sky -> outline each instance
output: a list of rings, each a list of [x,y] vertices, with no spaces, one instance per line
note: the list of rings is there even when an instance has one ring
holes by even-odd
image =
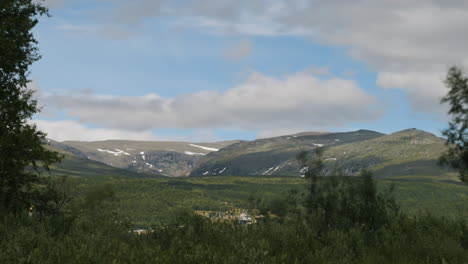
[[[308,131],[348,131],[367,129],[388,133],[410,128],[417,128],[439,135],[447,125],[446,107],[438,102],[448,92],[443,81],[450,65],[468,66],[468,35],[465,28],[468,23],[468,0],[355,0],[124,0],[47,0],[42,3],[50,8],[51,17],[43,17],[34,31],[42,58],[31,67],[30,88],[36,90],[35,96],[43,110],[32,119],[51,138],[58,141],[71,140],[93,141],[110,139],[159,140],[202,142],[237,139],[249,140]]]

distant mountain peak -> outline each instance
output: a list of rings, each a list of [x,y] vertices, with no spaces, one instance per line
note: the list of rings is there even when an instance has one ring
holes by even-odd
[[[319,147],[325,147],[324,161],[327,165],[338,167],[351,174],[357,174],[362,169],[368,168],[378,170],[378,175],[397,174],[405,174],[408,167],[413,171],[421,169],[428,164],[433,173],[440,172],[435,164],[438,157],[444,149],[444,140],[431,133],[412,128],[403,130],[390,134],[385,134],[370,130],[364,129],[346,132],[306,132],[249,141],[230,141],[203,143],[114,140],[91,142],[79,142],[75,141],[61,142],[49,141],[49,145],[59,149],[72,158],[72,156],[98,161],[117,168],[154,175],[178,176],[241,175],[280,175],[299,176],[303,174],[303,170],[297,162],[296,155],[302,151],[312,151]],[[399,167],[399,172],[385,168],[393,168]]]
[[[301,132],[290,135],[288,136],[314,136],[321,135],[330,134],[330,132],[318,132],[310,131],[308,132]]]
[[[412,129],[407,129],[395,132],[390,135],[394,136],[411,137],[423,137],[434,138],[438,138],[437,136],[429,132],[422,130],[421,130],[414,128],[410,128]]]

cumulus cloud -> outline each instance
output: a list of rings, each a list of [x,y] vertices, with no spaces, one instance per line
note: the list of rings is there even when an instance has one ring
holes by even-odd
[[[138,132],[114,129],[96,128],[90,128],[77,122],[68,120],[64,121],[33,120],[34,122],[40,130],[46,132],[48,138],[58,141],[74,140],[79,141],[96,141],[114,139],[150,140],[158,140],[150,131]]]
[[[446,91],[443,81],[445,76],[440,72],[403,72],[395,71],[393,72],[380,72],[377,76],[377,84],[384,89],[395,89],[404,88],[411,103],[414,109],[418,109],[427,112],[446,112],[447,106],[439,104],[439,100],[443,97]]]
[[[468,20],[468,2],[459,0],[440,1],[436,0],[418,1],[396,0],[382,0],[378,1],[364,0],[349,1],[341,0],[320,1],[316,0],[275,0],[271,1],[259,0],[191,0],[182,2],[159,0],[120,0],[115,2],[112,17],[114,22],[134,25],[142,22],[147,18],[160,16],[165,14],[184,22],[188,26],[203,27],[217,34],[233,34],[237,36],[268,36],[297,35],[310,38],[319,43],[344,47],[349,50],[349,55],[368,64],[378,75],[378,85],[385,89],[401,89],[405,91],[415,111],[440,112],[442,107],[431,107],[439,104],[439,99],[446,91],[439,79],[451,64],[468,65],[468,36],[465,31]],[[229,58],[237,58],[249,53],[249,45],[244,43],[243,46],[236,47],[227,52]],[[114,37],[116,32],[106,32]],[[47,0],[51,2],[62,2],[59,0]]]
[[[456,0],[442,1],[435,0],[423,1],[383,0],[379,1],[361,0],[354,1],[334,0],[326,1],[280,0],[268,2],[267,6],[262,0],[236,1],[230,1],[198,0],[190,11],[193,18],[197,21],[199,26],[207,27],[216,32],[250,35],[296,35],[307,36],[321,43],[347,47],[350,56],[365,62],[378,73],[378,84],[387,89],[401,89],[406,92],[415,110],[421,111],[438,112],[443,108],[438,106],[440,97],[446,92],[440,78],[451,64],[466,64],[468,57],[466,49],[468,45],[468,36],[465,32],[468,21],[468,2]]]
[[[47,108],[53,108],[66,112],[68,116],[76,119],[81,123],[99,124],[109,129],[140,131],[162,128],[191,129],[235,128],[249,130],[262,130],[284,128],[300,130],[305,127],[318,127],[323,128],[340,126],[351,122],[375,120],[382,114],[382,110],[377,104],[376,99],[359,87],[357,83],[351,80],[333,78],[323,80],[307,72],[301,72],[278,79],[254,72],[249,76],[245,82],[223,92],[205,91],[182,95],[172,98],[163,98],[155,94],[150,94],[143,96],[119,96],[101,95],[90,93],[68,94],[42,94],[39,102]]]
[[[438,106],[440,97],[446,92],[441,80],[448,67],[453,64],[468,65],[468,36],[465,31],[468,20],[468,2],[459,0],[440,1],[436,0],[418,1],[396,0],[382,0],[378,1],[364,0],[349,1],[341,0],[320,1],[316,0],[275,0],[271,1],[259,0],[191,0],[187,1],[147,0],[118,0],[110,2],[113,6],[110,17],[113,23],[134,26],[149,18],[167,15],[180,21],[184,21],[187,26],[196,26],[206,28],[215,33],[230,34],[245,36],[270,36],[293,35],[305,36],[323,44],[340,46],[348,49],[349,55],[368,64],[371,70],[377,71],[377,85],[385,89],[400,89],[405,91],[414,110],[440,113],[444,108]],[[135,36],[121,28],[104,28],[97,33],[103,36],[119,39],[129,38]],[[237,58],[249,53],[249,45],[244,43],[227,52],[229,58]],[[52,6],[59,5],[67,0],[47,0],[46,4]]]
[[[330,67],[326,66],[316,66],[315,65],[308,67],[306,70],[306,72],[309,72],[310,74],[317,75],[329,75],[331,74]]]
[[[228,60],[237,61],[245,58],[251,55],[251,54],[253,50],[253,43],[250,41],[246,40],[238,43],[227,49],[224,55]]]

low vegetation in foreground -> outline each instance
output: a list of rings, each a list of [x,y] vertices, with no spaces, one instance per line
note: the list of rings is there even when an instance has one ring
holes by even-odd
[[[457,217],[456,206],[447,217],[433,215],[445,205],[429,207],[427,212],[408,210],[399,204],[423,202],[429,198],[420,196],[430,191],[445,204],[441,192],[452,191],[455,195],[446,199],[456,202],[457,197],[466,203],[466,186],[448,182],[440,182],[429,179],[398,179],[376,182],[368,172],[356,177],[345,177],[338,175],[324,178],[312,171],[304,178],[272,178],[234,177],[175,179],[141,179],[104,177],[100,179],[71,178],[64,182],[56,181],[55,187],[56,191],[56,203],[49,201],[49,206],[58,209],[43,213],[32,210],[32,214],[2,215],[0,223],[0,263],[292,263],[466,263],[468,259],[468,225],[461,217]],[[213,221],[207,217],[194,214],[196,210],[223,211],[234,205],[238,208],[258,212],[264,216],[261,222],[246,225],[235,221]],[[143,228],[148,231],[139,235],[132,230]],[[60,200],[74,198],[60,207]],[[438,186],[447,186],[437,193]]]

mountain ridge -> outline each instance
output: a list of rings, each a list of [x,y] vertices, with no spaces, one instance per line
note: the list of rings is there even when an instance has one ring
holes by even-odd
[[[112,140],[84,142],[80,141],[67,141],[61,142],[51,141],[51,144],[78,157],[88,159],[133,172],[172,177],[187,176],[212,176],[225,175],[258,176],[299,176],[303,174],[303,170],[296,161],[297,154],[302,151],[312,151],[320,146],[325,149],[324,158],[326,165],[331,168],[339,168],[349,174],[353,175],[364,169],[373,169],[379,177],[393,176],[411,172],[423,170],[424,165],[429,167],[425,171],[435,171],[431,174],[444,173],[436,164],[436,160],[445,149],[445,140],[433,134],[422,130],[414,129],[407,129],[388,134],[365,129],[355,131],[343,132],[304,132],[281,136],[251,140],[237,140],[214,142],[141,141],[129,140]]]
[[[213,151],[214,151],[238,141],[225,141],[205,143],[201,143],[166,141],[146,141],[124,140],[107,140],[103,141],[68,141],[60,142],[50,141],[54,146],[73,153],[77,156],[100,162],[114,167],[140,173],[150,173],[163,176],[186,176],[195,165],[199,158]]]

